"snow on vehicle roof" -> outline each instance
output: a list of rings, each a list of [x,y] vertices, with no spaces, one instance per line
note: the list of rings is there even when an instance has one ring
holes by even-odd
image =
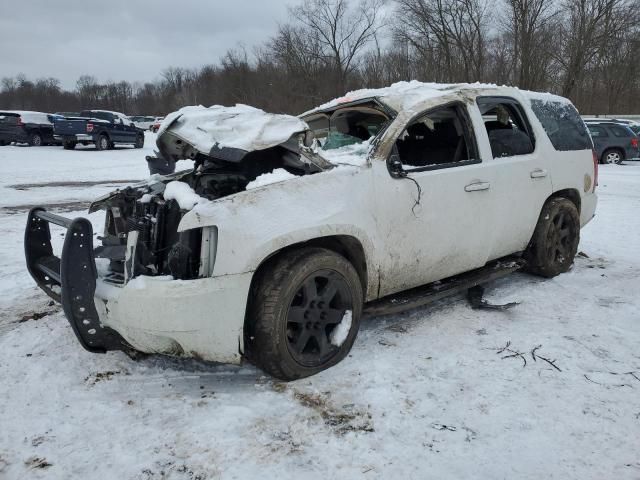
[[[0,112],[0,116],[3,112],[6,113],[11,113],[20,115],[22,122],[27,123],[47,124],[51,124],[47,113],[34,111],[9,110],[5,110],[7,111]]]
[[[221,148],[232,148],[246,151],[261,150],[279,145],[290,139],[294,134],[308,130],[308,125],[297,117],[289,115],[267,113],[262,110],[241,104],[231,107],[226,107],[217,105],[207,108],[203,106],[188,106],[170,114],[165,118],[158,133],[159,139],[167,130],[180,137],[202,153],[208,154],[214,146]]]
[[[408,110],[432,98],[448,95],[455,92],[483,89],[507,90],[511,92],[519,92],[528,97],[548,101],[569,102],[565,98],[548,93],[533,92],[520,90],[515,87],[499,86],[495,84],[471,83],[446,84],[440,83],[425,83],[414,80],[409,82],[405,81],[395,83],[388,87],[373,89],[363,89],[350,92],[343,96],[304,113],[300,116],[305,117],[311,114],[334,108],[343,104],[369,99],[376,98],[397,111]]]

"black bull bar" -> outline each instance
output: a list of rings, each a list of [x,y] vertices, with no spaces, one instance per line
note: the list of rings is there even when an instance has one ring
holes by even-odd
[[[90,221],[85,218],[70,219],[47,212],[44,208],[37,207],[30,210],[25,231],[24,244],[27,269],[40,288],[56,301],[62,304],[65,315],[82,346],[87,350],[94,353],[104,353],[110,350],[127,350],[131,348],[117,332],[101,323],[94,301],[97,273],[93,248],[93,230]],[[49,222],[66,228],[63,248],[60,257],[53,254]]]

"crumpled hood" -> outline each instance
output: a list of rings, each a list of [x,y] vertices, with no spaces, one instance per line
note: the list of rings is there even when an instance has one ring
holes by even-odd
[[[176,144],[175,139],[181,140],[200,153],[216,157],[222,151],[225,159],[232,160],[243,153],[271,148],[287,142],[294,134],[307,132],[309,128],[305,122],[296,117],[289,115],[267,113],[254,107],[239,104],[233,107],[213,106],[208,108],[201,106],[188,106],[170,114],[164,120],[158,133],[158,146],[161,150]],[[175,156],[175,149],[171,148],[171,153]]]

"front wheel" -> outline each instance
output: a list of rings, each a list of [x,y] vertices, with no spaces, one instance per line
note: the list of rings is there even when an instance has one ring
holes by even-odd
[[[76,145],[76,142],[69,142],[65,141],[64,143],[63,141],[63,148],[66,150],[71,150],[75,149]]]
[[[134,147],[139,149],[144,147],[144,136],[145,135],[141,134],[136,137],[136,141],[134,145]]]
[[[246,357],[264,371],[277,378],[288,381],[313,375],[338,363],[348,354],[356,338],[363,306],[363,289],[358,275],[352,264],[342,256],[332,251],[320,248],[305,248],[282,256],[265,268],[255,280],[249,307],[245,337]]]
[[[580,219],[578,211],[574,203],[565,198],[554,198],[545,203],[531,241],[525,253],[525,258],[527,262],[527,269],[534,274],[549,278],[556,276],[569,270],[576,255],[580,237]]]

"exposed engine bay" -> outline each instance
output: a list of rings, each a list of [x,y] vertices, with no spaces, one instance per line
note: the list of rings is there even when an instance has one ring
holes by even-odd
[[[194,169],[164,176],[154,175],[150,181],[119,190],[95,201],[90,208],[90,213],[102,209],[107,211],[102,245],[95,250],[95,257],[109,259],[109,271],[104,280],[121,285],[137,275],[170,275],[177,279],[193,279],[204,275],[200,268],[200,248],[202,240],[202,229],[195,229],[182,232],[177,231],[180,221],[187,210],[181,209],[178,201],[165,199],[163,194],[168,183],[178,181],[185,183],[199,196],[208,200],[216,200],[245,190],[248,184],[261,175],[282,168],[296,176],[318,173],[333,166],[308,147],[311,142],[308,132],[297,134],[283,144],[261,150],[248,152],[238,149],[216,148],[208,154],[197,151],[192,145],[170,131],[166,131],[158,140],[159,151],[149,162],[175,165],[176,160],[194,159]]]

